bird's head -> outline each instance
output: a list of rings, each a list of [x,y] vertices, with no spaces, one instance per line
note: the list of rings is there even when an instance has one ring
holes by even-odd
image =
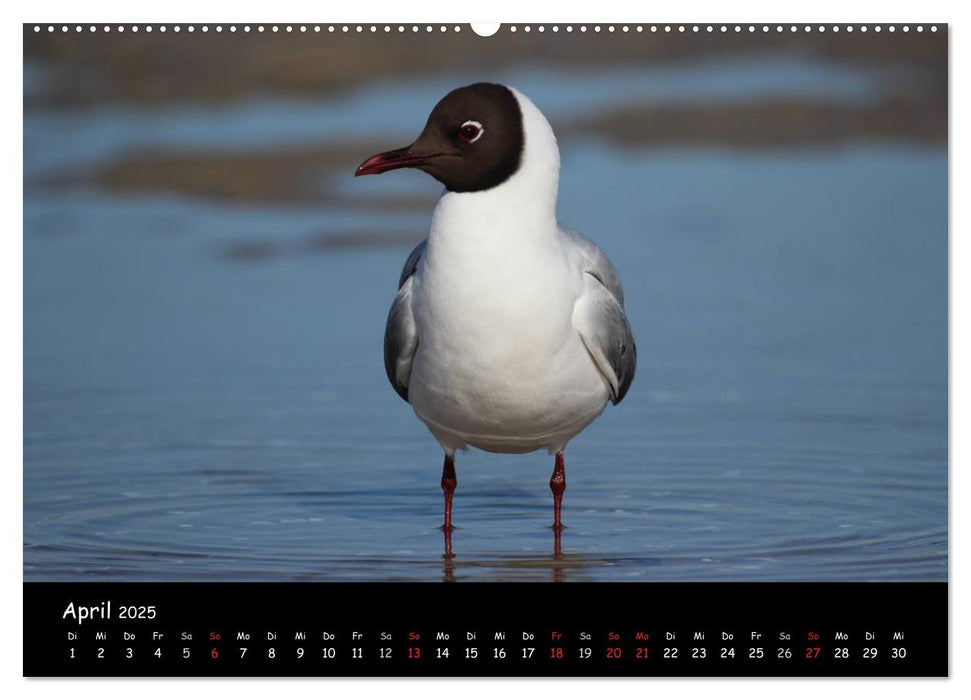
[[[432,111],[423,130],[416,140],[409,146],[371,156],[356,169],[355,176],[378,174],[404,167],[418,168],[431,175],[452,192],[473,192],[491,189],[505,182],[520,169],[525,147],[525,132],[523,112],[520,101],[512,89],[502,85],[490,83],[475,83],[452,91],[439,101]]]

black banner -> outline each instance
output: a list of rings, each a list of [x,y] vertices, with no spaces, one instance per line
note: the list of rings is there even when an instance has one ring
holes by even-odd
[[[25,583],[24,588],[24,675],[29,676],[896,676],[947,676],[947,583],[716,583],[579,583],[575,584],[311,583]]]

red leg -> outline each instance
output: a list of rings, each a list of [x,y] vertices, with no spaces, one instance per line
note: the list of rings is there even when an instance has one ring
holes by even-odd
[[[561,517],[561,512],[562,496],[566,486],[563,452],[557,452],[554,471],[550,481],[550,487],[552,491],[554,500],[554,522],[552,527],[558,534],[563,528]]]
[[[445,504],[443,529],[447,534],[453,530],[451,514],[452,510],[452,499],[457,483],[456,475],[452,456],[446,455],[445,457],[441,481],[441,485],[445,498]]]

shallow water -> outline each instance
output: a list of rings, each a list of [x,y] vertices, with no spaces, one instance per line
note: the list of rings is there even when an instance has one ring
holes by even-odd
[[[629,396],[569,444],[562,556],[553,556],[548,455],[459,454],[452,562],[442,561],[440,449],[384,377],[381,352],[384,320],[407,247],[309,248],[306,242],[318,234],[392,225],[426,231],[430,211],[398,215],[317,208],[230,207],[177,197],[118,197],[104,191],[26,189],[24,216],[24,577],[29,580],[945,580],[947,548],[946,149],[887,144],[809,151],[621,150],[590,140],[564,144],[560,218],[600,242],[620,270],[639,350],[638,372]],[[55,162],[59,139],[44,140],[45,126],[26,115],[25,153],[39,164]],[[378,178],[347,180],[340,190],[360,195],[394,186],[433,193],[436,184],[415,176],[399,186]],[[270,240],[278,254],[246,263],[226,258],[223,246],[241,240]]]

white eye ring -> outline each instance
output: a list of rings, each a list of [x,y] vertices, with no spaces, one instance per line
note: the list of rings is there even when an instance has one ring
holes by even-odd
[[[484,128],[481,123],[473,120],[468,120],[461,125],[460,130],[468,126],[472,126],[477,127],[478,131],[477,135],[473,138],[465,141],[468,143],[473,143],[480,139],[484,133]]]

